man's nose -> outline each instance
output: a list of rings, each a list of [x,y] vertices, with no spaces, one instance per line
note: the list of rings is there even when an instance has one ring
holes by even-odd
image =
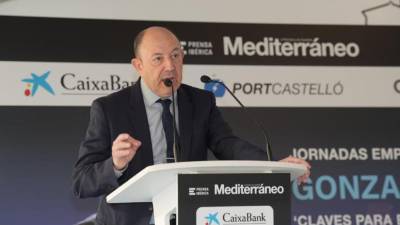
[[[165,65],[165,69],[169,71],[174,70],[175,67],[173,59],[169,58],[168,58],[164,61]]]

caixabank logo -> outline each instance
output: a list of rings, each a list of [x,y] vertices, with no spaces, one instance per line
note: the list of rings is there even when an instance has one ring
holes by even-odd
[[[71,95],[69,94],[78,95],[89,95],[87,94],[96,95],[101,94],[105,95],[111,92],[117,91],[132,85],[134,85],[135,81],[123,79],[120,75],[114,74],[100,76],[100,75],[93,76],[89,76],[76,73],[69,72],[61,75],[60,82],[61,87],[64,91],[63,94]]]
[[[31,72],[31,77],[23,79],[22,78],[22,82],[26,83],[26,86],[24,91],[24,95],[28,97],[29,96],[35,96],[35,94],[39,91],[37,90],[42,90],[52,95],[56,95],[52,87],[47,80],[50,74],[50,71],[48,71],[42,74]]]
[[[205,217],[206,221],[204,224],[207,225],[212,225],[215,224],[213,225],[217,224],[220,225],[220,222],[218,218],[217,219],[218,213],[219,212],[214,212],[216,213],[207,213],[209,214]]]
[[[104,75],[100,75],[98,74],[89,76],[84,74],[71,72],[63,73],[52,72],[48,70],[42,73],[35,72],[31,72],[29,77],[24,77],[20,80],[26,85],[23,92],[26,97],[33,97],[38,94],[56,95],[55,91],[57,88],[57,95],[73,95],[77,96],[82,95],[105,95],[122,89],[132,85],[136,82],[126,79],[122,76],[116,74]],[[51,74],[53,83],[48,80]]]
[[[196,225],[239,225],[246,224],[269,225],[274,225],[274,219],[273,210],[271,206],[221,206],[219,207],[201,207],[197,209],[196,214]]]

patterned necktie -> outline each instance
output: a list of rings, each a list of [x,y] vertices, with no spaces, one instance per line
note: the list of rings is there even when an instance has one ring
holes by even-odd
[[[174,158],[173,147],[173,138],[174,140],[173,133],[173,118],[170,109],[171,100],[169,99],[160,99],[156,101],[159,103],[163,106],[162,118],[162,122],[166,139],[167,145],[167,155],[166,160],[167,158],[167,163],[175,162]]]

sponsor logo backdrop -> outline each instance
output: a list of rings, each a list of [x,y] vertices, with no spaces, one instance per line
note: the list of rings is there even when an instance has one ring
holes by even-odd
[[[293,185],[292,224],[366,224],[400,224],[400,175],[398,171],[400,154],[399,136],[400,132],[399,106],[400,102],[400,26],[311,25],[165,22],[116,20],[73,19],[0,16],[3,31],[0,37],[0,53],[1,93],[0,100],[2,157],[0,157],[3,202],[0,206],[2,220],[7,224],[72,224],[95,212],[96,200],[77,200],[72,197],[69,179],[79,143],[86,127],[90,102],[94,99],[120,89],[135,82],[137,75],[130,66],[132,40],[137,32],[150,25],[164,25],[175,31],[181,39],[185,54],[184,82],[213,92],[222,111],[239,135],[259,145],[264,145],[260,132],[248,122],[232,98],[217,85],[206,86],[199,81],[201,74],[207,74],[226,83],[269,130],[275,157],[280,158],[290,154],[309,160],[313,166],[313,174],[308,184],[300,187]]]

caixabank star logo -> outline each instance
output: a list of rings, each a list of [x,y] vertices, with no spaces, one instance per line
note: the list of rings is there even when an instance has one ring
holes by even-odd
[[[220,223],[217,216],[218,216],[218,212],[214,212],[216,213],[208,213],[208,214],[205,218],[206,220],[205,225],[220,225]]]
[[[26,87],[24,91],[24,95],[26,96],[30,96],[34,97],[37,92],[37,91],[41,89],[52,95],[56,95],[52,87],[46,80],[49,77],[50,71],[48,71],[40,75],[37,74],[32,72],[30,78],[28,78],[22,79],[22,82],[26,83]]]

